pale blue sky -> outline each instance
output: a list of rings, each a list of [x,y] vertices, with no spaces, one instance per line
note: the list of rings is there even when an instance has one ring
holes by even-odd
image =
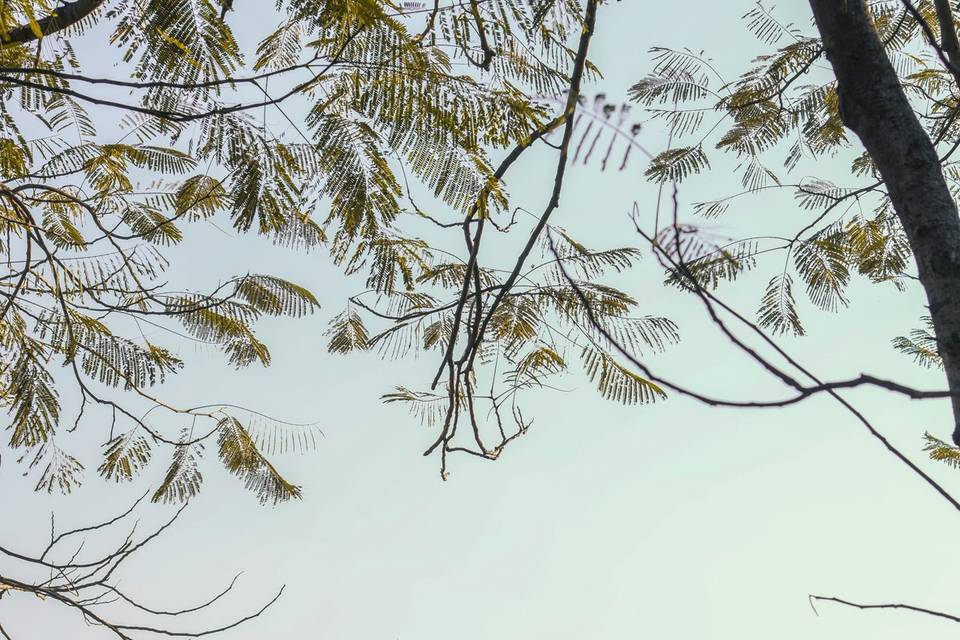
[[[225,637],[238,639],[467,640],[702,638],[721,640],[956,637],[954,625],[906,613],[862,612],[821,604],[819,618],[810,608],[806,594],[818,593],[865,601],[901,601],[960,612],[956,573],[960,516],[892,458],[842,408],[822,397],[787,410],[754,412],[713,409],[677,398],[652,406],[624,407],[601,400],[579,377],[565,381],[573,393],[544,393],[527,401],[536,425],[494,464],[453,457],[449,482],[439,481],[437,460],[419,455],[434,436],[400,408],[382,405],[377,397],[398,383],[421,386],[437,365],[431,358],[384,364],[371,354],[335,358],[325,354],[324,324],[363,283],[341,275],[321,253],[304,256],[201,229],[201,239],[218,244],[216,258],[197,268],[199,240],[179,248],[173,273],[209,278],[250,270],[268,271],[306,283],[324,303],[319,316],[300,321],[266,321],[259,332],[272,348],[275,364],[268,370],[231,371],[217,354],[181,344],[189,367],[168,389],[175,398],[239,400],[293,421],[319,419],[325,436],[315,453],[281,458],[278,465],[306,491],[304,501],[266,509],[212,461],[206,468],[204,490],[171,532],[128,567],[122,584],[128,591],[161,607],[178,608],[208,597],[242,569],[235,599],[197,619],[218,622],[256,605],[285,583],[286,594],[267,615]],[[629,0],[607,4],[600,10],[592,56],[606,74],[601,89],[617,99],[650,69],[648,47],[661,44],[707,50],[721,70],[737,72],[762,50],[739,19],[751,2],[648,3]],[[866,371],[930,388],[942,385],[938,374],[914,367],[890,348],[890,339],[914,327],[923,311],[920,292],[857,284],[850,308],[836,315],[819,314],[804,304],[809,336],[784,343],[825,377],[839,378]],[[779,390],[714,332],[696,301],[662,288],[652,258],[621,281],[652,313],[670,315],[680,326],[683,342],[655,361],[658,370],[717,394],[755,396]],[[144,488],[106,486],[93,478],[69,499],[30,494],[32,483],[6,455],[0,468],[0,541],[23,550],[41,545],[52,509],[65,526],[112,514]],[[649,214],[655,193],[637,162],[624,174],[601,174],[593,167],[571,171],[555,221],[594,247],[637,242],[626,215],[635,200]],[[950,419],[946,403],[912,403],[865,390],[849,394],[878,427],[915,459],[920,461],[923,430],[946,435]],[[73,617],[46,617],[52,606],[3,598],[0,614],[17,639],[88,638]],[[716,226],[726,234],[759,224],[795,228],[806,219],[785,196],[744,201]],[[550,153],[525,157],[508,184],[519,203],[538,208],[547,196]],[[684,203],[737,190],[722,162],[714,173],[681,188]],[[725,298],[752,315],[770,270],[724,291]],[[230,18],[248,43],[262,35],[263,23],[242,1]],[[798,0],[778,8],[779,15],[805,25],[810,19],[807,4]],[[960,493],[960,473],[925,461],[931,473]],[[642,140],[652,150],[665,147],[663,133],[652,130]],[[842,162],[818,166],[821,176],[842,178]],[[154,483],[165,470],[159,462],[144,480]],[[170,510],[150,506],[145,518],[160,517]],[[90,67],[89,73],[109,76],[114,70]]]

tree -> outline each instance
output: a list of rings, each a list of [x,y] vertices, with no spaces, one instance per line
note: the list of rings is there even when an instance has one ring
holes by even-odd
[[[955,138],[952,90],[957,79],[947,53],[957,35],[946,29],[939,45],[931,23],[954,30],[954,16],[942,4],[897,2],[853,3],[849,6],[811,3],[823,40],[781,23],[761,4],[746,15],[751,30],[766,44],[790,41],[735,80],[712,86],[716,73],[704,56],[687,50],[653,49],[657,64],[653,73],[632,88],[633,98],[667,122],[675,138],[692,137],[697,143],[666,150],[652,160],[646,175],[655,181],[679,183],[710,166],[705,144],[712,137],[718,150],[737,156],[743,192],[693,205],[695,212],[709,219],[722,215],[736,199],[769,190],[793,190],[801,209],[816,212],[814,220],[787,237],[757,234],[720,245],[700,236],[696,225],[670,224],[649,242],[664,256],[671,282],[695,291],[707,301],[716,300],[711,291],[761,263],[760,256],[785,255],[763,296],[757,317],[759,326],[776,335],[805,333],[793,291],[793,275],[800,276],[812,304],[829,312],[846,305],[845,289],[854,274],[902,288],[912,279],[923,285],[931,302],[927,328],[895,340],[895,346],[924,364],[952,368],[942,335],[952,327],[942,281],[957,221],[951,186],[956,180],[952,156]],[[868,177],[865,185],[846,187],[818,178],[789,184],[767,166],[769,157],[781,157],[787,174],[804,158],[835,156],[851,146],[843,125],[860,134],[867,150],[852,161],[851,177]],[[864,375],[856,379],[805,387],[784,379],[798,394],[791,400],[747,403],[759,406],[781,406],[823,391],[873,384],[916,398],[956,397],[955,391],[923,392]],[[816,77],[813,64],[826,54],[837,77]],[[874,206],[873,214],[849,213],[853,204]],[[911,257],[917,257],[918,276],[910,275]],[[814,84],[798,85],[807,73],[817,78]],[[948,147],[943,158],[937,158],[935,144]],[[928,41],[938,56],[923,53]],[[937,444],[935,456],[950,457]],[[846,49],[855,36],[864,40]],[[705,121],[714,112],[716,121]]]
[[[386,399],[430,407],[444,401],[441,455],[464,448],[452,442],[460,410],[469,410],[479,455],[491,458],[529,426],[518,407],[511,407],[517,433],[508,435],[498,413],[505,402],[566,368],[565,359],[538,335],[545,314],[552,314],[583,334],[583,361],[605,395],[631,401],[654,399],[661,391],[614,362],[583,321],[584,305],[546,264],[535,273],[520,273],[558,200],[583,79],[597,75],[587,56],[599,2],[479,0],[430,7],[373,0],[285,0],[278,3],[278,26],[264,34],[255,52],[244,52],[233,33],[234,6],[229,0],[74,0],[18,0],[0,5],[0,231],[6,272],[0,279],[0,394],[10,417],[8,447],[36,478],[36,490],[70,492],[92,462],[69,453],[71,437],[106,442],[94,466],[107,481],[132,482],[158,457],[168,469],[150,495],[153,502],[185,503],[201,488],[204,451],[212,441],[220,461],[266,504],[301,497],[301,488],[283,476],[271,458],[280,451],[310,444],[310,428],[267,417],[266,425],[247,420],[258,409],[212,400],[200,406],[182,406],[165,398],[158,387],[186,364],[169,342],[147,336],[143,328],[217,347],[235,368],[270,364],[270,353],[253,328],[262,316],[308,316],[320,306],[319,297],[295,283],[267,274],[240,274],[217,282],[167,282],[171,247],[194,237],[197,226],[225,219],[234,229],[298,251],[325,247],[348,274],[366,273],[369,292],[355,298],[331,325],[331,352],[378,346],[399,355],[413,335],[421,348],[443,348],[449,373],[443,394],[398,390]],[[4,569],[0,595],[30,593],[70,606],[117,637],[166,632],[148,622],[125,627],[96,612],[116,591],[108,576],[139,544],[126,539],[106,558],[51,560],[0,546],[5,560],[56,572],[50,579]],[[510,209],[503,175],[526,149],[563,130],[553,197],[511,276],[480,268],[477,251],[483,230],[507,233],[521,212]],[[676,338],[668,319],[626,317],[636,301],[617,289],[590,282],[588,298],[623,338],[659,347]],[[593,252],[564,234],[566,260],[592,277],[629,266],[634,249]],[[462,263],[408,231],[420,221],[462,237],[471,257]],[[497,412],[501,443],[489,448],[482,441],[474,405],[483,399]],[[504,391],[478,396],[473,356],[499,376],[509,367]],[[453,362],[457,337],[468,326],[477,332],[469,361]],[[394,324],[371,338],[356,310],[367,310]],[[413,202],[418,187],[450,213],[442,221]],[[104,78],[92,66],[112,53],[121,72]],[[101,534],[101,524],[64,534],[70,537]],[[481,337],[490,328],[504,366]],[[274,132],[265,113],[281,118],[288,131]],[[490,154],[504,149],[507,157],[494,169]],[[453,298],[442,302],[430,289]]]
[[[927,130],[922,127],[891,63],[884,54],[884,46],[864,4],[842,11],[823,2],[811,2],[823,41],[823,48],[837,78],[838,111],[845,125],[858,135],[883,182],[916,261],[919,279],[927,294],[932,322],[937,338],[937,347],[952,395],[956,426],[953,432],[954,443],[960,446],[960,319],[956,308],[957,266],[960,258],[960,221],[953,196],[947,185],[945,174],[949,169],[950,151],[941,161],[934,144],[953,139],[953,109],[948,104],[935,106],[939,122]],[[955,65],[960,59],[954,13],[947,1],[924,6],[926,15],[906,1],[903,8],[933,46],[946,68],[936,71],[933,104],[939,95],[949,101],[960,77],[960,70]],[[939,26],[942,45],[938,43],[928,20]],[[918,78],[921,91],[924,80]]]
[[[770,10],[760,4],[745,16],[753,33],[767,45],[784,45],[756,59],[753,67],[731,82],[720,78],[703,52],[655,48],[655,71],[632,89],[633,97],[668,123],[673,136],[693,142],[666,150],[653,159],[646,174],[656,181],[678,183],[710,167],[707,143],[738,158],[743,192],[693,205],[696,212],[709,218],[722,215],[735,199],[768,190],[793,190],[801,208],[815,213],[815,218],[795,232],[772,236],[757,228],[752,236],[718,243],[704,237],[694,224],[679,224],[676,197],[673,221],[649,234],[638,229],[665,265],[669,282],[688,289],[702,300],[711,319],[738,348],[795,393],[785,400],[733,400],[708,397],[669,381],[650,377],[668,388],[712,405],[776,408],[827,392],[852,413],[885,447],[959,511],[958,500],[888,441],[838,390],[869,384],[914,398],[952,398],[955,421],[960,407],[957,379],[956,259],[960,254],[956,162],[951,159],[958,146],[956,93],[960,76],[956,10],[947,2],[837,2],[810,0],[820,38],[778,21]],[[813,305],[832,311],[847,304],[845,288],[855,274],[902,288],[916,280],[929,301],[926,327],[894,340],[894,346],[924,365],[945,369],[948,391],[922,391],[865,374],[850,380],[825,382],[778,345],[769,335],[805,333],[793,291],[793,275],[799,276]],[[778,253],[784,255],[763,296],[756,324],[724,303],[714,293],[720,284],[764,263]],[[834,157],[852,145],[845,127],[856,134],[866,151],[852,160],[850,187],[815,178],[791,184],[770,168],[770,157],[779,159],[788,175],[805,158]],[[953,445],[929,434],[924,435],[930,457],[957,466],[960,430],[953,428]],[[865,609],[886,608],[905,609],[957,621],[953,614],[901,603],[863,604],[836,597],[810,597]],[[755,351],[723,318],[759,337],[773,357]],[[832,76],[816,70],[815,63],[824,57],[831,63]],[[650,374],[645,364],[620,349],[637,368]]]
[[[571,158],[622,168],[640,148],[629,110],[598,96],[591,110],[581,88],[598,74],[588,53],[602,16],[602,0],[468,0],[445,5],[361,0],[280,0],[280,26],[264,35],[248,68],[230,22],[244,11],[228,0],[154,0],[150,2],[17,0],[0,6],[3,103],[2,204],[8,274],[1,277],[2,392],[12,417],[10,446],[41,472],[38,489],[70,489],[84,466],[58,444],[67,423],[83,434],[95,410],[109,416],[110,436],[97,470],[109,480],[130,480],[145,467],[157,446],[166,450],[170,469],[153,494],[154,501],[183,502],[200,490],[203,443],[215,438],[220,460],[267,503],[301,496],[271,461],[279,425],[260,430],[242,420],[253,409],[216,403],[190,408],[166,402],[150,388],[183,366],[176,353],[137,336],[142,322],[220,347],[234,367],[269,363],[269,352],[252,328],[263,315],[302,316],[317,310],[319,297],[292,282],[261,273],[235,276],[201,294],[167,285],[163,275],[167,247],[184,239],[191,226],[225,216],[236,230],[299,249],[325,247],[347,274],[365,274],[367,289],[350,298],[329,327],[331,353],[376,349],[386,358],[402,358],[419,351],[438,354],[438,370],[424,386],[399,386],[382,399],[405,406],[439,432],[425,454],[438,453],[443,478],[452,452],[493,460],[532,424],[521,408],[522,393],[549,387],[578,360],[603,397],[628,404],[652,402],[677,392],[714,405],[775,408],[826,392],[837,399],[904,463],[960,511],[960,502],[888,441],[838,390],[871,384],[913,398],[953,398],[960,417],[960,298],[953,290],[960,252],[960,226],[951,189],[960,178],[950,158],[960,134],[955,115],[960,56],[953,11],[946,2],[810,2],[821,38],[781,24],[761,5],[746,17],[761,42],[779,47],[736,80],[719,79],[704,54],[655,48],[655,72],[632,88],[631,98],[668,124],[677,145],[652,158],[646,175],[665,185],[679,185],[710,166],[707,142],[741,160],[742,193],[694,205],[696,213],[719,217],[735,198],[773,189],[791,189],[814,220],[786,236],[752,235],[720,242],[683,220],[676,189],[674,215],[635,220],[644,245],[592,250],[552,223]],[[849,380],[825,381],[786,352],[773,337],[804,331],[792,284],[798,276],[815,307],[836,311],[854,274],[902,287],[915,278],[927,291],[931,327],[896,341],[899,348],[925,363],[943,364],[949,389],[925,392],[867,374]],[[679,339],[669,318],[638,315],[638,301],[603,277],[629,268],[648,246],[663,264],[667,282],[700,298],[711,321],[748,356],[789,388],[787,399],[716,399],[656,374],[643,359]],[[867,151],[853,161],[851,174],[866,183],[848,188],[817,179],[787,184],[766,160],[777,155],[788,175],[804,159],[834,155],[850,143],[844,125],[860,137]],[[508,191],[513,165],[536,144],[558,151],[542,209],[532,213],[511,203]],[[720,299],[716,288],[779,254],[785,257],[768,283],[755,324]],[[127,78],[91,76],[76,45],[96,29],[108,29]],[[505,269],[487,262],[483,247],[509,247],[506,234],[524,230]],[[960,460],[960,429],[951,444],[928,436],[932,457]],[[730,317],[763,342],[780,362],[752,349],[730,325]],[[67,383],[78,393],[79,407],[67,419],[57,390]],[[842,209],[852,201],[874,206],[871,215]],[[279,135],[268,127],[266,111],[286,123]],[[191,422],[178,434],[159,415]],[[830,77],[814,66],[824,55],[834,68]]]
[[[596,73],[587,56],[597,4],[582,15],[578,3],[461,3],[432,9],[395,6],[375,0],[322,3],[300,0],[280,3],[282,24],[262,39],[249,75],[241,75],[241,53],[229,27],[230,3],[201,0],[132,4],[79,0],[59,9],[27,0],[4,5],[7,33],[1,79],[5,87],[5,193],[9,264],[3,313],[7,399],[14,421],[10,445],[31,452],[30,465],[44,467],[37,488],[70,488],[84,465],[57,445],[57,426],[65,421],[50,360],[60,357],[81,399],[73,429],[83,425],[87,404],[109,412],[111,438],[98,472],[109,479],[131,479],[161,444],[170,449],[170,469],[153,499],[177,501],[193,495],[202,479],[196,468],[203,441],[216,436],[223,463],[269,502],[300,496],[260,451],[273,438],[243,423],[246,408],[216,404],[177,408],[147,390],[183,366],[179,358],[163,346],[137,338],[141,323],[170,329],[173,321],[194,340],[219,346],[235,367],[269,363],[269,350],[253,333],[252,322],[264,315],[306,315],[319,307],[318,298],[298,285],[269,275],[236,275],[203,294],[165,286],[163,248],[185,239],[184,226],[227,215],[234,227],[301,250],[329,243],[331,257],[350,274],[366,271],[369,290],[355,297],[331,325],[331,352],[377,347],[396,357],[413,347],[444,350],[444,369],[426,392],[399,388],[384,399],[409,404],[426,417],[440,414],[444,461],[460,410],[470,410],[477,455],[494,459],[504,444],[528,428],[514,397],[568,367],[556,341],[572,343],[603,395],[630,402],[654,400],[663,392],[618,364],[584,321],[584,307],[550,262],[522,271],[558,202],[572,131],[586,111],[573,118],[582,79]],[[509,232],[523,212],[509,209],[504,175],[525,150],[563,130],[553,195],[509,275],[480,267],[477,254],[482,234]],[[583,273],[594,309],[622,339],[658,350],[677,338],[671,321],[658,317],[630,318],[633,298],[597,280],[604,271],[626,269],[637,254],[632,247],[594,252],[562,233],[563,258]],[[88,76],[75,47],[95,24],[107,22],[131,79]],[[463,238],[468,257],[462,262],[408,232],[420,220]],[[463,216],[462,222],[439,220],[414,203],[409,171],[441,206]],[[483,444],[474,404],[483,400],[497,416],[499,445]],[[604,113],[595,120],[614,129],[603,160],[610,160],[619,137],[626,140],[620,168],[626,165],[638,127],[624,132]],[[180,434],[164,432],[139,416],[136,409],[192,420]],[[270,107],[282,116],[296,141],[282,140],[252,114]],[[479,396],[474,363],[492,364],[497,388]],[[104,143],[96,125],[121,113],[119,143]],[[391,324],[371,337],[359,310]],[[517,429],[509,437],[499,413],[507,406]],[[495,169],[487,155],[500,147],[511,150]],[[559,322],[546,340],[541,333],[550,314]],[[471,332],[463,353],[454,359],[460,333]],[[584,25],[576,49],[565,44],[580,23]],[[452,73],[454,64],[468,64],[474,75]],[[108,388],[122,388],[124,401],[105,394]],[[33,135],[37,121],[55,136]],[[329,211],[320,222],[311,216],[318,207]],[[560,323],[582,336],[572,340]],[[132,95],[117,100],[116,88]]]
[[[247,274],[226,279],[203,294],[164,282],[165,248],[183,241],[192,226],[225,215],[235,228],[296,249],[313,249],[328,241],[332,257],[349,273],[368,272],[368,286],[398,313],[437,319],[429,294],[412,291],[418,282],[446,286],[459,280],[464,267],[438,258],[424,240],[399,233],[402,216],[432,219],[414,205],[406,172],[414,174],[445,207],[465,212],[478,229],[507,203],[501,174],[525,148],[569,120],[582,76],[593,72],[586,58],[589,28],[578,51],[566,47],[567,32],[581,20],[576,2],[524,6],[512,2],[411,9],[373,0],[280,2],[280,25],[262,39],[247,76],[229,22],[231,3],[209,1],[134,3],[82,0],[64,5],[28,0],[4,4],[1,81],[4,88],[4,251],[8,261],[2,313],[4,396],[12,416],[10,447],[29,452],[29,465],[43,468],[37,488],[70,490],[84,465],[57,445],[62,423],[81,430],[97,410],[108,413],[110,440],[97,470],[107,479],[130,480],[147,462],[156,446],[168,448],[169,472],[152,499],[179,502],[197,491],[201,477],[196,467],[205,439],[216,438],[220,459],[266,502],[298,497],[301,490],[283,478],[267,457],[271,433],[243,424],[247,409],[214,403],[201,407],[177,407],[149,390],[184,365],[174,352],[142,337],[141,325],[157,326],[221,348],[232,366],[268,365],[271,354],[252,329],[262,315],[303,316],[317,310],[319,299],[301,286],[269,275]],[[85,72],[84,57],[76,47],[94,27],[107,29],[130,79],[96,77]],[[509,295],[494,324],[504,344],[532,338],[525,319],[535,297]],[[369,339],[354,310],[349,308],[332,326],[331,351],[385,344],[397,331]],[[272,132],[253,112],[272,107],[290,125],[292,142]],[[530,96],[555,95],[570,82],[565,114],[549,120],[549,106]],[[528,385],[534,366],[558,366],[545,350],[516,373],[515,387]],[[63,414],[58,389],[69,382],[80,396],[74,419]],[[451,70],[460,59],[499,80],[492,84]],[[160,415],[189,417],[191,426],[178,434],[158,425]],[[498,173],[489,165],[488,149],[515,146]],[[594,268],[626,266],[630,249],[601,258]],[[613,308],[629,307],[629,299],[613,291],[597,290]],[[469,268],[490,294],[500,289],[475,265]],[[429,331],[430,346],[446,342],[442,322]],[[58,380],[55,362],[61,361],[67,380]],[[318,208],[327,211],[320,222],[311,217]],[[667,322],[649,330],[670,331]]]

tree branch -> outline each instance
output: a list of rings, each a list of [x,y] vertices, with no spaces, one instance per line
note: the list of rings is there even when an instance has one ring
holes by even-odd
[[[77,0],[73,2],[67,2],[48,16],[39,20],[34,24],[27,24],[16,27],[4,34],[0,34],[1,46],[6,46],[30,42],[67,28],[79,22],[88,16],[103,4],[105,0]]]
[[[868,604],[858,603],[835,597],[814,595],[809,596],[812,602],[814,600],[836,603],[863,610],[876,609],[900,609],[907,610],[945,619],[955,622],[960,622],[960,616],[907,604],[899,603]]]

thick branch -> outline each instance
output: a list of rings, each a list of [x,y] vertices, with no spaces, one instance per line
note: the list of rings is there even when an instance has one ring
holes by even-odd
[[[22,25],[11,29],[8,33],[0,35],[4,46],[29,42],[67,28],[81,21],[103,4],[105,0],[77,0],[73,2],[67,2],[48,16],[37,21],[35,25]]]
[[[935,4],[941,35],[941,47],[945,52],[953,66],[960,68],[960,43],[954,23],[951,6],[949,0],[935,0]]]

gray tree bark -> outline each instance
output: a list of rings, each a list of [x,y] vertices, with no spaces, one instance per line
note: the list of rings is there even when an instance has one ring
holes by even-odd
[[[841,116],[845,125],[857,134],[878,168],[908,238],[916,260],[919,278],[926,292],[949,387],[953,394],[954,442],[960,446],[960,282],[960,221],[956,205],[948,189],[934,145],[920,124],[902,88],[897,75],[885,52],[864,0],[810,0],[816,23],[838,83]]]

